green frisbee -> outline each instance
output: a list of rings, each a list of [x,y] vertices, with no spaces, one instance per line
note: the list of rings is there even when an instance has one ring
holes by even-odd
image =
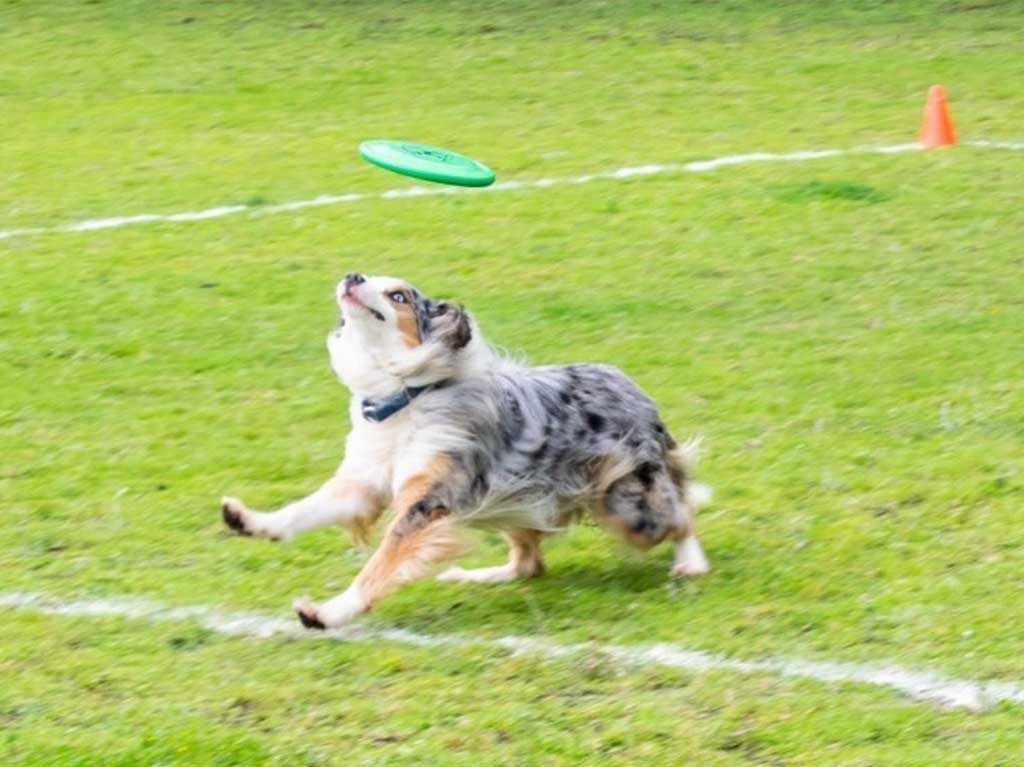
[[[473,159],[445,149],[405,141],[385,140],[370,140],[359,144],[360,155],[370,163],[397,173],[437,183],[474,187],[488,186],[494,182],[495,174],[490,168]]]

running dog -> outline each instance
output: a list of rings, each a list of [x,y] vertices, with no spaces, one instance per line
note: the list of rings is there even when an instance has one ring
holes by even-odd
[[[663,425],[654,402],[629,378],[613,366],[587,364],[529,367],[501,356],[485,341],[474,319],[458,304],[428,298],[402,279],[352,273],[336,287],[342,322],[327,338],[331,367],[351,393],[351,426],[343,460],[334,477],[309,496],[270,513],[255,512],[236,498],[222,498],[223,522],[240,534],[282,540],[326,525],[345,525],[356,541],[365,542],[375,522],[389,506],[396,512],[380,544],[350,586],[341,594],[319,604],[302,597],[294,606],[303,625],[313,629],[337,628],[365,612],[393,588],[426,575],[434,565],[462,554],[460,526],[500,528],[511,548],[505,565],[469,570],[453,566],[436,577],[449,582],[500,583],[540,574],[544,568],[540,547],[542,538],[587,515],[636,546],[647,549],[668,538],[675,546],[673,577],[701,576],[710,569],[695,529],[696,508],[709,499],[709,490],[691,479],[697,444],[676,442]]]

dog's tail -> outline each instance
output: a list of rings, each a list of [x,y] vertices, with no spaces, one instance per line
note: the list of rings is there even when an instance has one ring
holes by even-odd
[[[699,459],[702,437],[694,437],[682,443],[678,443],[666,452],[666,457],[671,477],[682,495],[683,500],[691,509],[695,513],[698,509],[711,503],[713,495],[711,487],[693,479]]]

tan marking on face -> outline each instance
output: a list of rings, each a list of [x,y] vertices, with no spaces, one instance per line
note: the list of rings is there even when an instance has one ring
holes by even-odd
[[[411,349],[420,346],[423,340],[420,335],[418,319],[413,304],[413,299],[409,287],[404,284],[394,284],[382,292],[383,299],[392,307],[396,314],[398,333],[406,347]],[[390,297],[395,293],[401,293],[405,298],[405,302],[396,302]]]
[[[397,314],[397,328],[404,344],[410,349],[418,347],[422,342],[419,329],[419,323],[411,303],[408,302],[404,304],[393,304]]]

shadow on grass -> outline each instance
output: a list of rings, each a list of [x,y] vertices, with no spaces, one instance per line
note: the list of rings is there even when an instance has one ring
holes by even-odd
[[[664,611],[680,601],[699,598],[699,586],[671,580],[668,574],[668,558],[657,552],[649,556],[604,557],[599,561],[553,562],[544,576],[508,584],[440,584],[427,581],[416,584],[390,598],[375,615],[381,622],[425,633],[460,633],[484,636],[515,635],[551,635],[568,632],[583,640],[593,633],[617,635],[635,635],[640,627],[659,623]]]

